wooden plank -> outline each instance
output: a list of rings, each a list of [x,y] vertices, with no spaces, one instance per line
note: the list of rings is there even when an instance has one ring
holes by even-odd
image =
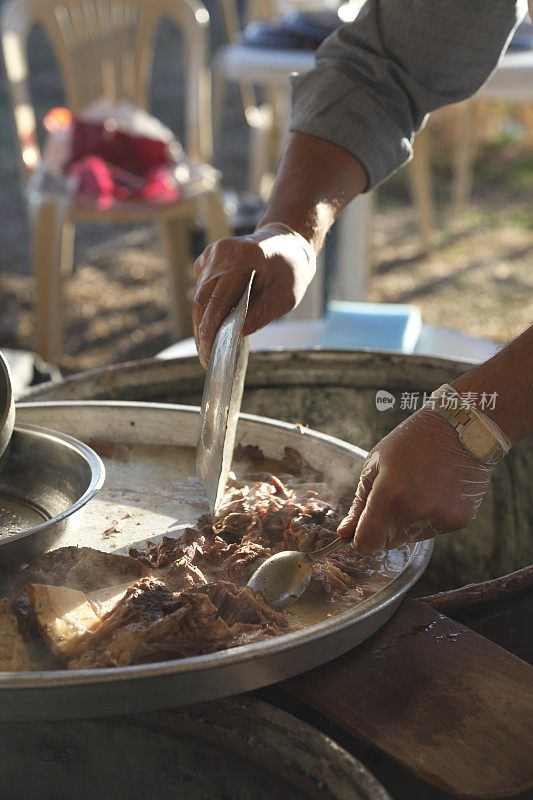
[[[533,667],[420,601],[407,600],[382,630],[362,645],[332,663],[281,684],[283,689],[330,719],[349,733],[377,747],[431,784],[462,798],[494,799],[519,793],[533,787]]]

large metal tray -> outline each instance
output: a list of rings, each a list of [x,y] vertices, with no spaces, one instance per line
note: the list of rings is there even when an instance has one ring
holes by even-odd
[[[330,661],[363,641],[383,625],[424,570],[432,552],[431,541],[414,545],[405,568],[385,589],[347,611],[302,630],[254,644],[192,658],[114,669],[12,673],[0,673],[0,720],[23,720],[95,717],[181,706],[244,692],[285,679]],[[138,403],[62,403],[23,404],[17,409],[20,421],[44,425],[75,436],[96,447],[105,462],[107,478],[104,488],[89,505],[80,529],[64,538],[62,544],[81,544],[111,551],[170,532],[176,535],[185,525],[193,523],[207,507],[198,482],[191,475],[199,426],[199,408]],[[311,465],[322,470],[328,480],[354,485],[366,453],[358,448],[302,427],[242,414],[238,425],[237,442],[258,444],[269,458],[280,459],[286,444],[298,448]],[[191,448],[190,458],[184,455],[183,447]]]

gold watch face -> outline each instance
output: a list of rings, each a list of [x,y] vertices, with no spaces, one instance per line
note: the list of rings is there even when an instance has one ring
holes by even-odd
[[[494,446],[494,438],[490,430],[478,419],[474,419],[466,424],[460,435],[461,440],[466,448],[468,450],[479,459],[484,460],[492,453]]]

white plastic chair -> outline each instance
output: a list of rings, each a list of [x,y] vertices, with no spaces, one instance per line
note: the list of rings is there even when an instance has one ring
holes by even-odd
[[[480,101],[486,101],[533,104],[533,50],[507,51],[493,74],[474,99],[462,103],[458,109],[458,126],[454,170],[453,207],[457,217],[462,213],[471,195],[473,186],[473,171],[479,132],[480,119],[479,115]]]
[[[8,0],[1,10],[1,37],[18,144],[23,190],[27,187],[28,179],[40,162],[36,120],[28,88],[27,39],[34,25],[41,26],[54,51],[63,80],[67,105],[75,114],[100,96],[112,101],[129,100],[146,109],[155,34],[160,19],[167,18],[181,30],[185,51],[186,81],[186,134],[184,146],[192,164],[206,164],[202,179],[186,187],[183,199],[169,206],[159,207],[142,204],[104,210],[83,208],[70,202],[67,196],[52,200],[49,196],[27,193],[32,235],[33,263],[36,285],[35,339],[37,352],[47,361],[57,361],[62,351],[62,290],[73,264],[74,223],[81,221],[108,223],[149,221],[160,222],[166,242],[173,301],[175,334],[180,338],[190,334],[190,322],[188,229],[202,222],[208,242],[227,235],[229,230],[217,184],[216,172],[206,166],[212,156],[210,76],[207,66],[209,15],[199,0]]]

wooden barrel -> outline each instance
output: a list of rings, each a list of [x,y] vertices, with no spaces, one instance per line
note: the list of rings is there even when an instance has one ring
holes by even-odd
[[[402,401],[402,397],[417,397],[419,407],[424,393],[452,380],[470,367],[470,363],[434,357],[363,351],[336,351],[311,350],[251,353],[243,401],[243,411],[304,424],[369,449],[412,412]],[[438,537],[435,553],[420,590],[436,592],[500,577],[531,564],[533,560],[533,442],[521,442],[496,469],[489,493],[478,517],[464,532]],[[205,374],[196,358],[167,360],[151,359],[81,373],[61,383],[44,385],[31,392],[26,399],[38,400],[89,399],[135,400],[200,404]],[[380,389],[394,395],[395,404],[382,411],[376,408],[376,393]]]
[[[232,798],[246,800],[390,800],[389,795],[357,760],[323,734],[275,707],[249,698],[234,699],[190,707],[183,711],[156,713],[117,719],[0,724],[2,797],[20,800],[52,800],[74,797],[78,800],[110,799],[117,800],[221,800]]]

